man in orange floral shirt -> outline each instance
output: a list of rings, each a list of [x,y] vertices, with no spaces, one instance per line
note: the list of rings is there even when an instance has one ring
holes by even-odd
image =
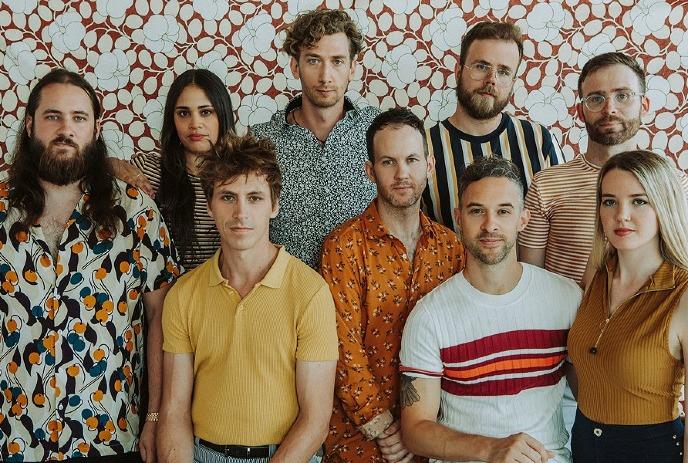
[[[366,164],[367,175],[376,183],[378,196],[361,215],[350,220],[333,231],[324,243],[320,270],[331,288],[337,310],[337,322],[340,356],[337,368],[334,409],[327,441],[327,461],[377,463],[408,462],[415,458],[401,443],[398,402],[399,388],[398,357],[404,323],[417,300],[464,267],[464,249],[455,234],[447,228],[428,219],[420,210],[420,199],[434,165],[434,158],[428,155],[422,122],[410,110],[397,108],[383,113],[372,122],[366,137],[369,160]]]

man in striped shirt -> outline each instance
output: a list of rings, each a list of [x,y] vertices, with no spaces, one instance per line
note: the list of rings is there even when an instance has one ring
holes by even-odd
[[[523,184],[529,185],[535,173],[549,166],[563,163],[563,158],[557,142],[547,129],[537,123],[515,117],[503,111],[512,95],[517,70],[523,56],[523,44],[520,30],[512,24],[486,21],[476,24],[463,38],[457,70],[457,108],[452,116],[426,131],[430,152],[436,159],[435,172],[430,177],[423,199],[426,210],[431,218],[457,231],[457,225],[454,220],[453,211],[458,205],[458,180],[466,167],[479,158],[496,156],[511,160],[518,167]]]
[[[547,462],[570,463],[570,453],[565,447],[568,437],[564,425],[561,406],[565,382],[566,339],[581,297],[581,289],[571,280],[517,260],[515,244],[517,234],[527,223],[529,215],[523,204],[524,187],[514,163],[498,158],[486,158],[465,169],[460,189],[460,206],[456,218],[461,228],[461,239],[468,252],[465,269],[441,284],[416,304],[404,327],[400,357],[402,375],[401,396],[401,420],[404,443],[413,454],[430,457],[432,461]]]
[[[612,155],[637,148],[636,135],[641,123],[641,117],[649,110],[649,100],[644,94],[646,89],[645,73],[641,66],[631,57],[619,52],[611,52],[594,57],[583,67],[578,85],[581,101],[577,106],[578,115],[585,124],[588,134],[587,151],[571,161],[536,174],[526,197],[526,206],[531,212],[531,221],[519,237],[519,255],[521,260],[581,282],[593,241],[595,222],[595,200],[597,179],[600,168]]]

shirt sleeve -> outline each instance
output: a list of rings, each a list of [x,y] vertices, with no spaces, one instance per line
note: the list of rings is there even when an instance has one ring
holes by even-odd
[[[440,354],[440,348],[437,330],[434,326],[434,321],[429,311],[424,308],[422,298],[411,313],[404,327],[400,353],[400,371],[409,376],[427,378],[441,378],[444,370]]]
[[[193,352],[190,336],[188,329],[187,317],[184,309],[190,305],[180,303],[180,289],[177,284],[167,293],[164,303],[162,316],[163,342],[163,351],[173,353],[186,353]]]
[[[355,246],[341,246],[339,236],[329,236],[324,243],[321,261],[321,271],[333,294],[336,311],[336,324],[340,354],[337,368],[335,394],[340,401],[343,409],[349,419],[359,428],[373,421],[388,410],[383,405],[381,389],[370,368],[366,350],[363,340],[363,293],[364,283],[360,270],[363,264],[356,255]]]
[[[543,142],[543,155],[545,159],[545,165],[543,168],[561,164],[565,162],[562,150],[557,139],[553,136],[549,130],[542,126]]]
[[[338,359],[337,337],[335,323],[335,307],[328,286],[323,283],[320,288],[309,301],[297,322],[297,342],[296,359],[304,361],[333,361]]]
[[[537,174],[528,190],[525,200],[525,206],[531,213],[530,219],[525,229],[518,233],[518,244],[529,248],[538,249],[545,249],[547,246],[547,242],[550,229],[550,225],[547,211],[542,198],[539,185],[541,178]]]
[[[146,195],[138,191],[138,197],[143,201],[143,206],[132,219],[133,231],[140,240],[138,261],[140,265],[141,277],[143,284],[143,292],[154,291],[174,282],[181,272],[178,257],[167,227],[155,203]]]

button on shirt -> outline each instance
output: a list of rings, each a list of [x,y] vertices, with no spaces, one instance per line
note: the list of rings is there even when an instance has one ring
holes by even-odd
[[[7,184],[0,184],[0,400],[0,461],[34,461],[112,455],[136,450],[138,442],[141,377],[144,359],[142,326],[143,314],[142,294],[169,285],[179,273],[175,252],[166,227],[152,199],[119,181],[120,198],[116,207],[119,216],[127,219],[113,239],[103,237],[82,212],[87,196],[83,195],[72,213],[60,242],[56,259],[52,257],[40,226],[31,226],[28,233],[17,228],[22,212],[9,206]]]
[[[397,402],[399,395],[399,362],[398,357],[405,320],[418,300],[438,285],[462,269],[464,265],[464,248],[452,230],[430,220],[421,212],[420,219],[422,232],[418,240],[412,262],[408,257],[404,244],[390,233],[382,223],[375,200],[362,214],[339,227],[326,239],[323,247],[321,272],[331,289],[337,311],[337,326],[340,352],[336,378],[335,401],[326,447],[339,455],[342,461],[383,461],[375,440],[368,440],[360,430],[376,435],[393,421],[390,411],[398,418]]]
[[[279,165],[282,171],[282,188],[279,213],[270,226],[270,238],[272,242],[284,245],[286,250],[312,267],[317,269],[323,240],[336,226],[361,213],[376,195],[376,187],[365,175],[364,166],[367,156],[365,135],[370,123],[381,111],[373,107],[357,108],[345,98],[345,115],[333,128],[324,143],[320,142],[310,130],[286,121],[287,115],[302,104],[301,96],[291,101],[285,110],[277,112],[270,121],[253,127],[252,132],[260,138],[267,138],[275,143]]]

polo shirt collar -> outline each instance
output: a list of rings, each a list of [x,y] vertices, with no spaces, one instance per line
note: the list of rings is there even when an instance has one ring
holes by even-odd
[[[367,207],[362,214],[364,232],[368,239],[378,241],[385,239],[391,236],[390,232],[382,222],[377,206],[377,197]],[[421,211],[420,212],[421,236],[428,235],[431,237],[435,237],[435,230],[429,218]]]
[[[288,265],[290,256],[283,246],[278,246],[278,252],[277,257],[263,279],[257,284],[272,288],[280,288]],[[221,249],[218,249],[213,256],[210,261],[208,282],[210,286],[217,286],[228,282],[221,273],[219,265],[219,260],[221,253]]]
[[[676,287],[676,282],[675,273],[677,269],[673,264],[665,260],[651,276],[649,280],[638,292],[650,292],[668,290]],[[615,256],[607,260],[606,264],[607,277],[607,281],[611,281],[619,259]]]

